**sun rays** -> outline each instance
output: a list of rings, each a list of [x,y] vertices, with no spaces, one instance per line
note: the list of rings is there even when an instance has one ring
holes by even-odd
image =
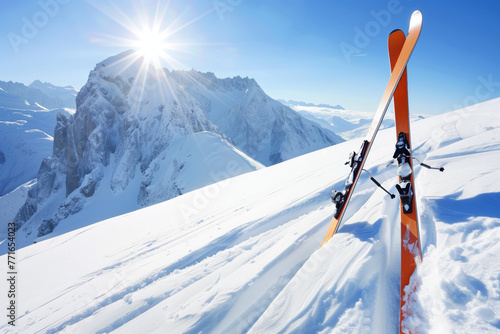
[[[133,2],[133,11],[127,12],[121,9],[124,7],[112,2],[104,4],[95,0],[89,0],[92,5],[119,25],[125,29],[121,36],[103,35],[95,39],[101,42],[108,41],[110,46],[135,50],[117,63],[111,65],[118,67],[118,73],[122,73],[133,66],[140,65],[131,90],[135,96],[129,95],[129,104],[137,106],[146,94],[154,90],[165,96],[170,95],[176,99],[176,93],[169,84],[164,67],[177,68],[190,68],[171,54],[187,53],[190,45],[171,42],[173,37],[214,10],[210,10],[193,18],[188,10],[180,13],[175,9],[169,7],[170,3],[161,1],[153,2]]]

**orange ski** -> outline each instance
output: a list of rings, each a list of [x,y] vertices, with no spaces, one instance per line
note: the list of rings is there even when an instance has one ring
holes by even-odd
[[[419,231],[417,211],[415,196],[414,178],[411,151],[410,127],[407,82],[407,70],[405,69],[394,93],[394,102],[396,131],[398,143],[396,152],[394,158],[398,158],[398,168],[402,168],[402,164],[406,164],[406,172],[399,176],[400,183],[397,187],[401,197],[401,289],[400,312],[400,333],[403,333],[404,326],[403,321],[406,315],[410,315],[411,311],[408,306],[404,307],[410,296],[414,292],[412,288],[408,287],[405,294],[405,288],[410,284],[410,278],[414,272],[417,264],[415,258],[421,259],[421,252],[419,240]],[[391,69],[394,69],[401,51],[405,42],[405,34],[400,30],[395,30],[390,34],[388,44]],[[403,149],[407,153],[401,153]]]
[[[382,98],[364,141],[358,154],[353,154],[350,161],[352,170],[346,183],[346,188],[341,192],[337,192],[332,196],[332,200],[336,199],[336,211],[329,227],[321,245],[322,247],[336,233],[340,226],[340,224],[365,162],[381,123],[386,112],[399,81],[403,73],[419,37],[422,25],[422,16],[421,12],[417,10],[411,16],[408,38],[404,42],[396,61]]]

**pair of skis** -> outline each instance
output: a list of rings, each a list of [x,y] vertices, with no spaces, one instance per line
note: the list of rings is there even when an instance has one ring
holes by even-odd
[[[420,11],[415,11],[411,17],[408,37],[400,30],[395,30],[390,34],[388,43],[391,68],[392,73],[367,135],[358,153],[354,152],[350,154],[350,159],[346,164],[350,165],[351,171],[345,185],[345,190],[338,192],[334,191],[331,198],[336,207],[335,213],[321,246],[329,240],[338,230],[348,204],[363,168],[372,145],[391,100],[394,96],[395,120],[397,137],[396,150],[393,157],[398,163],[399,184],[395,186],[399,193],[401,201],[401,290],[400,313],[400,333],[410,333],[404,325],[405,316],[411,314],[411,310],[407,304],[413,292],[409,285],[410,279],[417,265],[417,261],[421,261],[421,253],[417,212],[415,200],[415,193],[411,147],[409,112],[408,107],[407,74],[406,67],[420,34],[422,26],[422,15]],[[387,192],[377,181],[370,176],[375,183]],[[421,163],[423,167],[431,167]]]
[[[352,152],[349,162],[351,169],[344,191],[333,193],[332,198],[336,206],[336,211],[322,243],[321,246],[329,240],[337,231],[362,170],[377,133],[393,96],[399,101],[406,91],[406,66],[412,53],[420,34],[422,25],[422,15],[420,11],[415,11],[411,17],[408,37],[404,38],[404,33],[393,32],[390,36],[398,36],[398,54],[391,58],[392,73],[374,117],[365,140],[363,142],[359,153]],[[409,126],[405,126],[403,130],[408,134],[407,138],[409,139]],[[400,88],[403,84],[398,85],[402,78],[404,81],[404,88]],[[391,44],[392,37],[389,37],[389,43]],[[399,131],[398,124],[396,124],[397,131]],[[406,113],[408,113],[408,108],[406,105]],[[396,123],[401,119],[397,117]],[[399,113],[398,108],[395,113]],[[399,37],[402,33],[402,39]],[[394,49],[390,46],[390,50]]]

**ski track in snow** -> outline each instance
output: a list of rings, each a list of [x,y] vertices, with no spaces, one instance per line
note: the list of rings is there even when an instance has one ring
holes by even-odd
[[[399,324],[400,252],[399,199],[392,200],[363,174],[356,188],[342,227],[325,247],[319,247],[334,212],[329,197],[332,189],[341,190],[349,169],[343,165],[350,151],[358,149],[360,140],[353,140],[267,168],[222,181],[217,196],[186,214],[178,208],[195,203],[207,187],[150,207],[57,236],[19,250],[19,299],[18,328],[21,333],[111,333],[150,332],[165,333],[397,333]],[[500,270],[497,259],[500,254],[500,182],[498,175],[500,156],[500,98],[480,104],[474,113],[464,110],[419,121],[412,124],[413,153],[421,160],[432,165],[445,167],[445,173],[415,167],[417,204],[419,213],[423,261],[411,279],[417,290],[410,305],[414,315],[405,320],[406,326],[427,333],[500,333]],[[394,128],[379,132],[365,167],[391,192],[395,194],[396,166],[385,167],[395,142]],[[9,333],[10,329],[2,324],[1,330]]]

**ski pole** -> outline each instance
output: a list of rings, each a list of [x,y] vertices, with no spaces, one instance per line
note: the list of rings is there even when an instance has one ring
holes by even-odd
[[[421,165],[421,166],[426,168],[429,169],[433,169],[438,170],[442,172],[444,171],[444,168],[442,167],[432,167],[426,164],[421,162],[418,158],[414,157],[412,158],[418,161],[417,162]]]

